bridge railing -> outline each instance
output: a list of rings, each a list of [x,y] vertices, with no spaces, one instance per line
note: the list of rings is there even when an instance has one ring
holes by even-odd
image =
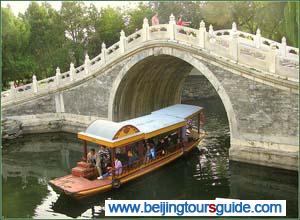
[[[285,38],[283,36],[281,43],[262,37],[259,28],[255,35],[237,30],[236,24],[234,22],[231,29],[220,30],[214,31],[211,24],[207,30],[203,21],[200,22],[199,30],[183,26],[176,25],[175,18],[172,14],[168,24],[162,24],[154,26],[150,26],[146,17],[143,22],[143,28],[126,37],[123,30],[120,34],[120,41],[107,48],[103,42],[102,46],[101,53],[92,59],[86,54],[84,63],[76,69],[71,62],[69,71],[62,73],[57,67],[55,76],[38,81],[34,75],[32,83],[15,88],[12,82],[10,91],[5,91],[1,93],[2,103],[25,98],[30,96],[34,96],[38,93],[48,92],[54,89],[62,87],[95,73],[102,67],[134,49],[149,41],[158,41],[174,42],[195,48],[198,48],[211,54],[229,59],[233,62],[289,80],[295,81],[299,81],[299,49],[293,47],[287,46]]]

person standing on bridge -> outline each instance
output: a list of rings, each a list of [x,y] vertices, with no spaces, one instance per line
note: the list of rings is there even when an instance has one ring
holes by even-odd
[[[188,26],[192,23],[189,21],[183,21],[182,16],[181,14],[178,18],[178,22],[177,20],[176,25],[183,26]]]
[[[152,26],[159,25],[159,23],[158,12],[156,12],[154,16],[153,16],[151,20]]]

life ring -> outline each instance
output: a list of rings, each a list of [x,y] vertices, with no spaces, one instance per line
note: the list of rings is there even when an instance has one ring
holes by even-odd
[[[112,187],[115,188],[119,188],[121,185],[121,183],[119,179],[113,179],[112,182]]]

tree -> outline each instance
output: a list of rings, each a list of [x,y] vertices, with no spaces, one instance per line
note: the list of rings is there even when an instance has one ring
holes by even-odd
[[[290,44],[293,46],[298,47],[299,45],[298,37],[299,27],[299,2],[287,2],[287,3],[284,9],[284,27],[285,35],[289,44]]]
[[[101,27],[101,29],[96,30],[99,34],[100,37],[106,45],[108,47],[119,41],[120,35],[120,31],[125,28],[124,21],[122,15],[119,11],[120,10],[109,7],[105,7],[107,8],[102,8],[100,12],[101,15],[99,23],[99,27]]]
[[[28,52],[34,56],[34,60],[36,64],[35,73],[39,79],[51,76],[55,73],[56,66],[65,67],[65,63],[67,58],[67,52],[65,46],[65,42],[64,29],[58,12],[53,9],[50,4],[44,2],[40,5],[35,2],[31,2],[23,17],[24,21],[30,26],[29,48]]]
[[[94,57],[100,53],[101,53],[101,45],[103,41],[100,35],[100,30],[102,29],[100,25],[100,12],[99,12],[94,4],[90,4],[90,5],[87,11],[87,20],[88,18],[87,27],[87,45],[88,55],[89,53],[90,57]]]
[[[2,51],[3,55],[2,60],[3,64],[2,69],[2,84],[4,87],[8,87],[8,82],[22,79],[26,78],[30,78],[36,65],[33,60],[31,54],[27,53],[30,32],[28,24],[22,21],[22,19],[15,17],[12,12],[10,8],[1,8],[2,14]]]
[[[149,22],[151,18],[154,14],[154,13],[150,6],[148,5],[150,4],[140,3],[137,8],[132,9],[128,9],[127,13],[128,17],[128,24],[126,28],[126,34],[129,35],[135,32],[136,29],[141,29],[143,24],[143,19],[146,18],[148,18]]]
[[[70,43],[71,47],[70,54],[71,58],[76,65],[82,64],[84,57],[84,47],[87,39],[86,35],[87,29],[87,9],[83,2],[75,2],[67,1],[62,3],[60,13],[64,26],[65,33],[67,38],[71,40]]]

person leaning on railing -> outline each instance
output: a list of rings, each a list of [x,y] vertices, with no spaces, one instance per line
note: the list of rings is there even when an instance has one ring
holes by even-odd
[[[177,20],[176,25],[183,26],[188,26],[192,23],[189,21],[183,21],[182,16],[181,14],[179,17],[178,15],[178,22]]]
[[[151,20],[152,26],[159,25],[159,23],[158,12],[156,12],[154,16],[153,16]]]

